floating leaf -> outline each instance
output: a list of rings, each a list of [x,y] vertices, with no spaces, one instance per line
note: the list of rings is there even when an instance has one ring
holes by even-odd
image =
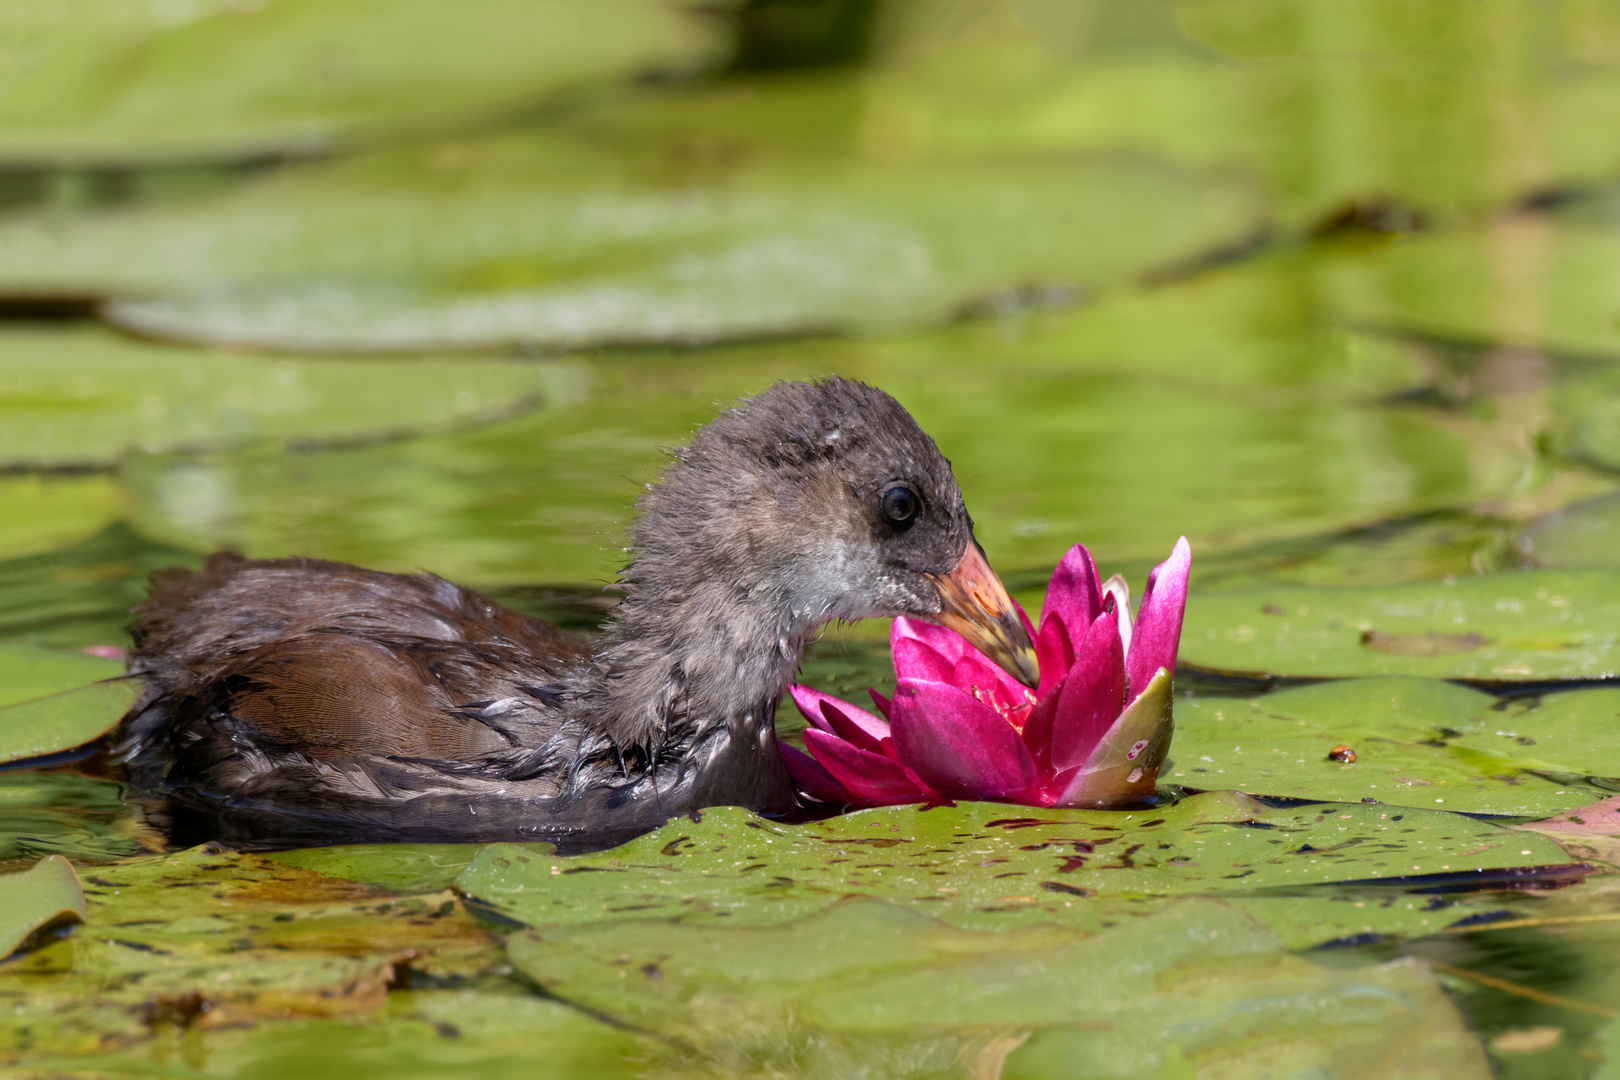
[[[0,372],[0,461],[11,466],[109,465],[131,450],[198,449],[268,440],[293,446],[354,443],[394,438],[488,420],[567,400],[575,391],[575,372],[555,365],[466,358],[380,362],[324,359],[261,358],[174,348],[132,341],[103,331],[75,329],[63,331],[7,331],[0,336],[7,362]],[[206,513],[207,492],[194,492],[179,514]]]
[[[9,956],[39,931],[66,921],[81,922],[87,918],[87,907],[80,883],[71,863],[60,856],[53,855],[42,859],[25,872],[0,874],[0,959]]]
[[[0,708],[0,762],[17,761],[72,749],[94,740],[113,728],[139,697],[142,688],[138,681],[118,679],[94,684]],[[122,662],[106,661],[111,664],[121,668]]]
[[[1620,796],[1612,796],[1597,802],[1585,805],[1547,819],[1526,824],[1524,828],[1543,834],[1557,841],[1576,858],[1606,862],[1612,865],[1620,863]]]
[[[374,844],[300,849],[272,854],[267,857],[285,865],[306,869],[327,877],[372,884],[403,895],[440,891],[448,887],[483,848],[478,844]]]
[[[1620,741],[1614,737],[1620,726],[1620,689],[1603,688],[1552,694],[1528,701],[1517,701],[1492,712],[1448,742],[1458,750],[1476,753],[1493,767],[1532,770],[1565,779],[1591,777],[1610,790],[1620,789]]]
[[[883,898],[971,930],[1054,924],[1091,929],[1155,910],[1169,898],[1188,893],[1252,896],[1258,890],[1307,890],[1324,884],[1398,881],[1406,874],[1449,874],[1460,880],[1480,871],[1564,862],[1556,845],[1462,816],[1376,805],[1334,804],[1275,810],[1234,792],[1193,796],[1172,807],[1130,812],[1041,810],[981,803],[934,809],[894,808],[867,811],[800,826],[780,826],[729,807],[707,810],[700,823],[681,819],[611,852],[563,859],[513,845],[495,845],[483,850],[458,880],[458,888],[507,917],[538,928],[620,917],[659,918],[734,926],[771,924],[812,913],[845,895]],[[1376,925],[1378,932],[1413,932],[1422,926],[1410,911],[1374,924],[1343,898],[1321,893],[1314,924],[1297,943],[1312,944]],[[1450,920],[1430,914],[1430,930]]]
[[[182,6],[129,6],[113,0],[75,0],[51,7],[9,7],[0,36],[0,66],[6,73],[0,111],[0,159],[119,162],[262,155],[277,150],[318,151],[343,141],[426,127],[521,106],[657,68],[690,67],[715,52],[716,38],[697,22],[658,0],[607,0],[582,6],[554,0],[469,0],[447,21],[440,6],[424,0],[271,0],[250,4],[216,0]]]
[[[1521,534],[1519,544],[1524,553],[1539,565],[1557,568],[1620,568],[1620,496],[1608,495],[1580,502],[1544,516]]]
[[[124,497],[115,480],[106,475],[24,475],[0,477],[0,557],[9,558],[31,555],[80,540],[111,525],[126,509]]]
[[[31,1016],[32,1034],[0,1027],[0,1047],[15,1058],[20,1041],[58,1053],[82,1053],[140,1037],[159,1024],[226,1028],[266,1018],[370,1014],[385,1002],[388,986],[402,977],[405,965],[445,977],[479,972],[494,956],[485,934],[448,893],[396,899],[380,891],[210,846],[88,869],[83,877],[89,922],[107,932],[58,942],[0,970],[0,999],[9,1017],[21,1010]]]
[[[1170,1054],[1223,1063],[1238,1075],[1283,1051],[1300,1071],[1324,1068],[1340,1054],[1373,1052],[1396,1028],[1408,1032],[1407,1054],[1454,1075],[1487,1075],[1481,1053],[1426,970],[1412,964],[1338,972],[1287,957],[1279,940],[1243,914],[1216,902],[1186,901],[1094,938],[1046,927],[990,935],[959,930],[914,911],[871,899],[853,899],[793,923],[761,928],[672,925],[660,920],[590,925],[514,936],[507,945],[512,961],[553,994],[622,1021],[694,1042],[714,1055],[752,1051],[811,1062],[828,1075],[881,1061],[884,1075],[930,1074],[954,1060],[1000,1061],[1031,1030],[1061,1032],[1076,1050],[1063,1075],[1151,1076]]]
[[[1441,680],[1388,677],[1325,683],[1252,698],[1197,697],[1177,702],[1172,764],[1162,779],[1194,788],[1236,789],[1250,794],[1350,802],[1369,798],[1383,804],[1501,815],[1540,815],[1590,802],[1599,791],[1572,774],[1553,779],[1526,770],[1531,767],[1502,754],[1473,752],[1479,738],[1459,736],[1502,724],[1495,697]],[[1335,759],[1333,751],[1341,746],[1350,752]]]
[[[0,644],[0,709],[78,688],[98,680],[117,677],[124,673],[124,663],[118,660],[12,644]],[[15,733],[22,738],[21,730],[29,721],[20,719],[20,714],[7,709],[0,714],[13,719],[0,721],[0,747]],[[5,750],[0,750],[0,760],[7,760]]]
[[[1197,595],[1189,605],[1181,647],[1181,662],[1191,670],[1252,678],[1328,678],[1404,674],[1468,681],[1487,685],[1596,680],[1620,676],[1620,574],[1606,571],[1533,571],[1382,588],[1323,588],[1279,587]]]
[[[330,1075],[387,1076],[395,1080],[440,1080],[445,1076],[476,1075],[483,1080],[532,1080],[538,1069],[546,1077],[612,1080],[637,1080],[648,1076],[643,1060],[659,1046],[501,979],[450,989],[393,989],[379,1008],[363,1015],[320,1018],[259,1019],[255,1024],[213,1028],[206,1033],[206,1073],[181,1075],[290,1077]],[[160,1017],[142,1040],[126,1046],[114,1038],[99,1047],[70,1029],[53,1039],[51,1002],[26,1000],[16,1004],[8,1028],[30,1027],[37,1034],[30,1046],[0,1051],[0,1061],[53,1075],[92,1071],[97,1074],[150,1074],[154,1059],[185,1026],[180,1016]],[[128,1020],[117,1013],[96,1017],[86,1009],[71,1014],[80,1023],[100,1021],[117,1034]]]

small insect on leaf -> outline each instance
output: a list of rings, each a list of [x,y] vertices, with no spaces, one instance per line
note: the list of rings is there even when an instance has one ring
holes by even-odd
[[[1348,744],[1338,744],[1328,752],[1326,759],[1346,764],[1354,764],[1357,759],[1356,753]]]

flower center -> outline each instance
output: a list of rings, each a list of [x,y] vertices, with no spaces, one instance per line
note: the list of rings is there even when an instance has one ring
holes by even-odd
[[[1021,734],[1024,726],[1036,702],[1034,694],[1026,688],[1019,688],[1025,700],[1017,700],[1008,696],[1004,689],[995,687],[984,689],[975,684],[970,686],[970,692],[975,699],[991,708]]]

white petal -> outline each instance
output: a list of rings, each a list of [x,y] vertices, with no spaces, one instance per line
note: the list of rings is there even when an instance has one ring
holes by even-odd
[[[1119,629],[1125,656],[1129,657],[1132,634],[1132,620],[1130,610],[1130,597],[1128,585],[1122,575],[1115,574],[1103,586],[1104,594],[1112,594],[1119,617]]]

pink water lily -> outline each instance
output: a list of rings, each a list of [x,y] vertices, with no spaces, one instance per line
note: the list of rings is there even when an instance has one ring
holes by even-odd
[[[1035,642],[1040,670],[1039,688],[1032,693],[949,629],[906,618],[895,619],[891,639],[898,688],[892,700],[870,690],[880,716],[803,685],[790,688],[795,702],[810,724],[803,735],[809,754],[783,745],[787,767],[803,791],[817,800],[865,806],[984,798],[1032,805],[1098,807],[1135,802],[1152,795],[1172,737],[1171,684],[1185,606],[1191,549],[1183,536],[1168,559],[1153,569],[1133,623],[1127,586],[1118,575],[1102,584],[1088,550],[1076,544],[1051,575],[1038,632],[1019,611]]]

